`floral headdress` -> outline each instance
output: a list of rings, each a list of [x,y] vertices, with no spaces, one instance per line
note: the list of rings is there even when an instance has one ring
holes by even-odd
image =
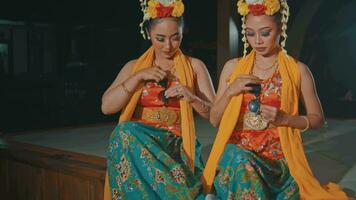
[[[158,18],[171,17],[180,17],[183,15],[184,11],[184,5],[182,1],[183,0],[140,0],[141,5],[141,9],[143,13],[143,21],[140,23],[141,33],[146,40],[145,30],[144,32],[144,23],[149,20]],[[150,36],[147,36],[148,40]]]
[[[282,17],[281,19],[282,27],[281,26],[282,31],[281,35],[283,38],[281,45],[282,49],[284,49],[286,42],[287,36],[286,32],[287,28],[287,24],[289,17],[289,7],[287,3],[287,0],[238,0],[237,5],[237,9],[238,13],[242,16],[242,30],[241,32],[243,36],[242,40],[244,43],[244,57],[247,53],[247,49],[249,45],[247,41],[246,34],[246,26],[245,24],[246,16],[250,13],[255,16],[264,15],[274,16],[278,11],[280,13]]]

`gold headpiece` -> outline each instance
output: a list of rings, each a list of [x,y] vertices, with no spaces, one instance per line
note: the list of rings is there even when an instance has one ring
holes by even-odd
[[[183,15],[184,11],[184,5],[182,1],[183,0],[140,0],[141,5],[141,9],[143,13],[143,21],[140,23],[141,33],[146,40],[145,30],[144,32],[144,25],[145,21],[146,21],[157,18],[172,17],[180,17]],[[148,40],[150,36],[147,36]]]
[[[289,17],[289,7],[287,3],[287,0],[238,0],[237,5],[237,9],[238,13],[242,16],[242,30],[241,32],[243,36],[242,40],[244,43],[244,57],[247,53],[247,49],[249,45],[247,41],[246,34],[246,26],[245,24],[246,16],[250,13],[255,16],[263,15],[267,15],[271,16],[277,13],[278,12],[280,12],[281,16],[282,30],[281,36],[283,37],[281,44],[282,49],[285,51],[284,46],[285,48],[287,36],[286,32],[287,28],[287,24]]]

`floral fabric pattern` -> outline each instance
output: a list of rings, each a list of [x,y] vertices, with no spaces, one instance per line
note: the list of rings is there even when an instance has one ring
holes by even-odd
[[[299,189],[296,183],[290,173],[285,159],[270,160],[262,157],[251,151],[239,147],[233,144],[228,144],[221,160],[219,164],[218,173],[214,181],[215,192],[219,199],[224,200],[226,199],[231,200],[280,200],[299,200]]]
[[[200,178],[203,166],[200,157],[200,144],[196,143],[196,161],[195,174],[192,173],[187,164],[187,159],[182,147],[182,139],[174,134],[163,128],[158,128],[144,124],[140,122],[131,122],[119,123],[111,135],[107,155],[108,160],[107,162],[111,192],[113,196],[112,200],[121,199],[170,199],[174,200],[183,199],[196,199],[201,193],[202,185],[201,187]]]

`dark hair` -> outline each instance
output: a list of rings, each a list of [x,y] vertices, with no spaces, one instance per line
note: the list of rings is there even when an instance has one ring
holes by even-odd
[[[144,26],[145,30],[149,33],[151,31],[152,27],[161,22],[163,20],[161,19],[166,19],[164,18],[154,18],[156,19],[152,19],[145,21]],[[184,21],[183,16],[179,17],[168,17],[170,18],[177,22],[178,26],[182,28],[184,27]]]

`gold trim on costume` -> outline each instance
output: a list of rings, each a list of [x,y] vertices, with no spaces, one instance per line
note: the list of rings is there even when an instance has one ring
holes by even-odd
[[[167,126],[171,126],[175,124],[180,123],[180,110],[175,110],[171,108],[167,107],[141,107],[140,109],[139,107],[135,113],[135,117],[139,119],[141,119],[150,123],[158,123]]]

